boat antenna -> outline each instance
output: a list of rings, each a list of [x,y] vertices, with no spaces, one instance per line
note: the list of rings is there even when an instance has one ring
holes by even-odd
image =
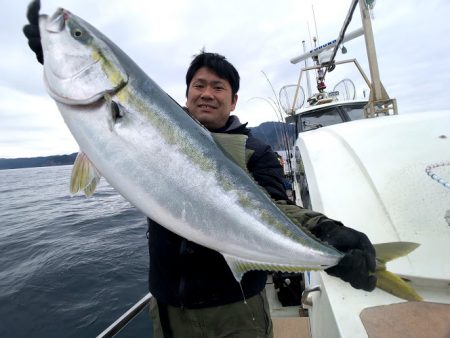
[[[310,29],[309,22],[307,22],[308,33],[309,35],[310,46],[313,46],[313,42]]]
[[[312,3],[312,10],[314,23],[315,27],[315,31],[317,42],[319,42],[319,38],[318,33],[317,24],[314,10],[314,6]]]
[[[314,5],[312,4],[311,3],[312,9],[313,19],[315,27],[315,36],[313,37],[314,47],[315,49],[319,44],[319,39],[318,34],[317,23],[314,9]],[[315,70],[316,74],[316,78],[320,77],[319,76],[318,70]],[[316,62],[318,63],[318,59]]]
[[[308,98],[311,97],[312,93],[310,79],[309,72],[306,72],[307,87],[308,97]],[[306,53],[306,44],[304,40],[302,42],[303,48],[303,52]],[[306,59],[304,60],[305,66],[305,68],[308,68],[308,59]]]

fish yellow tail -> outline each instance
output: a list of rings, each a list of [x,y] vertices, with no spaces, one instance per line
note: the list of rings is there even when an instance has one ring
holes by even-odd
[[[417,248],[420,244],[408,242],[394,242],[392,243],[383,243],[374,245],[376,251],[377,263],[376,271],[377,281],[377,287],[397,297],[410,301],[423,301],[422,297],[418,294],[410,284],[395,274],[386,270],[385,263],[408,254]]]

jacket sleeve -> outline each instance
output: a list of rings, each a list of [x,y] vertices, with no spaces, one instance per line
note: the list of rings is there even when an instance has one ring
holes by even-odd
[[[297,205],[290,201],[282,200],[277,200],[276,203],[281,210],[290,218],[297,224],[308,229],[314,233],[320,228],[319,224],[323,224],[326,222],[333,222],[337,226],[343,226],[340,222],[330,219],[321,213],[311,210],[303,208]]]
[[[284,175],[283,170],[275,154],[272,150],[271,147],[263,143],[257,139],[250,136],[247,142],[247,149],[251,155],[247,163],[247,167],[249,171],[258,184],[264,188],[274,200],[289,200],[284,185]]]
[[[251,155],[247,163],[247,168],[259,185],[263,187],[276,202],[276,203],[289,217],[293,219],[295,223],[304,227],[314,232],[319,224],[325,221],[332,221],[338,225],[342,225],[341,223],[330,219],[320,213],[298,206],[288,198],[283,182],[284,178],[283,169],[271,147],[250,135],[247,142],[247,149]]]

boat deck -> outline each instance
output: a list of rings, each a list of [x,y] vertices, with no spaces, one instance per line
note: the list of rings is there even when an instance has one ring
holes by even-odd
[[[309,318],[303,315],[303,309],[299,306],[290,306],[284,307],[278,299],[276,290],[272,281],[272,276],[269,275],[268,283],[266,285],[266,292],[269,303],[273,325],[274,334],[274,338],[310,338]]]

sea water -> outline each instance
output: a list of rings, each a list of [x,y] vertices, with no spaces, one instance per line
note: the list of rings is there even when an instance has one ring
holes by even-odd
[[[69,180],[72,166],[0,170],[0,337],[94,337],[101,332],[147,293],[148,257],[145,216],[134,208],[103,179],[94,195],[88,198],[81,194],[71,196],[69,192]],[[146,309],[116,337],[152,337],[150,319]]]

